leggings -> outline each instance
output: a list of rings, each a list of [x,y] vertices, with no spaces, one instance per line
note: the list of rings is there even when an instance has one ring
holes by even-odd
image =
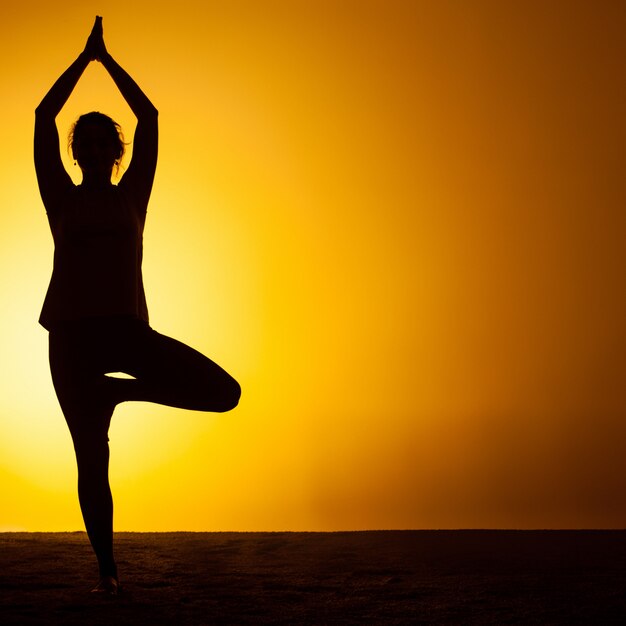
[[[186,345],[156,332],[145,322],[133,318],[122,317],[82,320],[53,328],[49,336],[49,355],[53,384],[72,437],[78,468],[78,495],[86,530],[98,561],[100,576],[118,576],[113,553],[113,505],[108,476],[109,453],[108,430],[115,405],[125,401],[147,401],[185,409],[218,412],[228,411],[238,404],[241,391],[238,383],[214,362]],[[134,377],[130,379],[107,377],[106,373],[122,372]]]

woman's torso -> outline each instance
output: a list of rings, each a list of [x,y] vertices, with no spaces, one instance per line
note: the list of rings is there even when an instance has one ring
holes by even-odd
[[[55,324],[92,317],[125,315],[148,321],[148,314],[141,272],[143,229],[146,215],[135,208],[122,188],[112,185],[95,193],[80,186],[70,189],[62,208],[48,216],[55,245],[53,273],[39,321],[46,329],[51,329]]]

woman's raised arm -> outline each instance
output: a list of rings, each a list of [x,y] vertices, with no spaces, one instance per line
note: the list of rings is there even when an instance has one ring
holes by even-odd
[[[59,137],[55,119],[65,104],[90,61],[95,59],[95,34],[98,24],[97,18],[84,50],[62,75],[57,80],[36,109],[34,141],[34,156],[36,173],[42,199],[47,210],[53,209],[58,202],[62,193],[73,184],[62,163],[60,154]]]
[[[138,120],[133,143],[133,153],[131,163],[119,184],[125,187],[134,196],[139,206],[143,209],[147,206],[156,167],[158,152],[158,112],[156,108],[131,77],[113,58],[108,52],[104,43],[102,29],[100,20],[94,43],[96,59],[100,61],[111,77],[125,100]]]

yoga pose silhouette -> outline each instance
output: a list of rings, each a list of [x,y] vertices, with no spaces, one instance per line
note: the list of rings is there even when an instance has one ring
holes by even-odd
[[[39,321],[49,332],[49,356],[53,384],[72,437],[78,468],[78,493],[85,526],[98,561],[100,580],[94,591],[115,594],[120,590],[113,550],[113,504],[108,478],[108,430],[115,405],[125,401],[148,401],[186,409],[221,412],[234,408],[240,399],[240,385],[217,364],[186,345],[158,333],[150,327],[142,279],[142,234],[157,161],[158,129],[156,109],[134,81],[109,54],[104,43],[101,17],[97,17],[85,48],[67,70],[58,79],[36,109],[34,157],[38,183],[55,244],[53,272]],[[93,61],[101,62],[137,118],[132,160],[116,186],[111,182],[113,170],[119,167],[125,146],[120,127],[110,117],[94,111],[80,117],[70,132],[69,141],[74,159],[82,171],[82,183],[76,187],[62,165],[55,119],[69,97],[86,67]],[[106,375],[121,371],[133,377],[125,379]]]

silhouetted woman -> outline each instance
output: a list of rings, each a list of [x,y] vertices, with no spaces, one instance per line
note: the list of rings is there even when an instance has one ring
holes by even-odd
[[[108,479],[108,429],[115,406],[124,401],[148,401],[187,409],[222,412],[236,407],[241,392],[238,383],[216,364],[188,346],[155,332],[149,325],[141,272],[143,228],[157,160],[158,129],[156,108],[107,51],[103,39],[102,18],[97,18],[84,50],[56,82],[36,110],[34,157],[39,188],[47,213],[55,245],[53,273],[39,321],[49,332],[49,358],[55,390],[72,436],[78,467],[78,494],[86,530],[98,560],[100,580],[95,590],[115,594],[119,590],[118,575],[113,553],[113,505]],[[73,156],[82,172],[82,183],[76,187],[62,165],[55,119],[89,63],[96,60],[102,63],[137,118],[131,162],[117,186],[111,183],[113,169],[118,168],[125,149],[119,126],[107,116],[96,112],[80,116],[69,135]],[[120,379],[105,374],[123,371],[134,378]]]

